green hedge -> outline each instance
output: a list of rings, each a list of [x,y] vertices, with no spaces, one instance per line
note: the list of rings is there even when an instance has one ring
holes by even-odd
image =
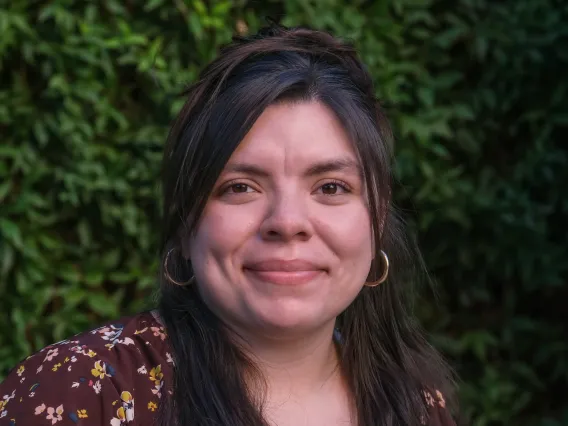
[[[568,253],[568,150],[560,142],[568,123],[568,6],[553,0],[515,0],[496,2],[485,0],[275,0],[270,2],[217,0],[86,1],[82,0],[14,1],[0,8],[0,376],[31,351],[107,320],[151,305],[156,283],[156,253],[159,212],[157,180],[160,154],[169,124],[182,102],[177,94],[236,32],[255,31],[268,14],[288,25],[308,24],[353,39],[363,54],[395,126],[398,176],[397,200],[417,234],[433,278],[437,281],[438,295],[425,294],[417,308],[433,342],[451,359],[461,377],[462,414],[470,425],[568,425],[568,346],[566,316]]]

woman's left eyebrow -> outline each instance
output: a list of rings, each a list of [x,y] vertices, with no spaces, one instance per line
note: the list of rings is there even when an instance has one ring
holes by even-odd
[[[311,177],[331,172],[342,172],[356,175],[362,178],[363,172],[358,162],[349,158],[345,159],[337,159],[325,161],[319,163],[315,163],[306,170],[305,174],[307,177]]]

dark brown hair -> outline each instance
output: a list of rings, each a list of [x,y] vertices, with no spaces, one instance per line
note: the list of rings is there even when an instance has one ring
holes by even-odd
[[[427,409],[421,392],[427,387],[446,391],[446,401],[451,401],[451,374],[438,353],[426,342],[409,310],[410,288],[422,268],[419,254],[405,235],[404,228],[391,203],[391,155],[389,148],[391,133],[383,112],[374,95],[373,83],[352,46],[324,32],[301,28],[286,28],[273,24],[253,36],[235,38],[202,73],[199,80],[186,91],[187,101],[172,127],[165,151],[163,169],[164,213],[162,259],[174,248],[168,260],[168,272],[183,280],[192,276],[191,264],[179,255],[180,240],[195,230],[213,187],[224,166],[250,128],[267,106],[277,102],[318,101],[328,106],[342,123],[354,144],[364,171],[376,249],[388,253],[391,265],[388,280],[376,288],[364,287],[352,304],[338,317],[336,325],[341,335],[340,366],[348,382],[359,426],[418,426]],[[160,425],[238,426],[267,425],[262,409],[262,397],[248,387],[250,377],[262,378],[254,364],[232,339],[227,330],[202,300],[196,285],[177,286],[161,275],[160,312],[167,330],[175,362],[172,396],[168,396],[160,412]],[[373,265],[369,280],[381,275],[381,265]]]

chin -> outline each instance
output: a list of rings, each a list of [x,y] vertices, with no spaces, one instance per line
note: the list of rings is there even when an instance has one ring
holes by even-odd
[[[257,311],[256,316],[256,321],[265,331],[276,332],[287,334],[293,332],[294,334],[312,331],[328,324],[330,320],[334,320],[335,316],[326,313],[313,307],[299,306],[276,306]]]

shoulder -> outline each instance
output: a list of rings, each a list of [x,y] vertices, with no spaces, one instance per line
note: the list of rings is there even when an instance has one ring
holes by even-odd
[[[172,364],[164,328],[149,311],[132,316],[122,318],[48,346],[28,357],[16,366],[0,386],[0,418],[0,425],[54,424],[64,419],[87,426],[102,424],[118,425],[125,420],[134,418],[134,405],[137,401],[137,411],[155,411]]]
[[[446,405],[446,401],[444,395],[438,389],[423,389],[422,394],[428,411],[427,418],[421,419],[421,423],[426,426],[455,426],[455,423]]]

